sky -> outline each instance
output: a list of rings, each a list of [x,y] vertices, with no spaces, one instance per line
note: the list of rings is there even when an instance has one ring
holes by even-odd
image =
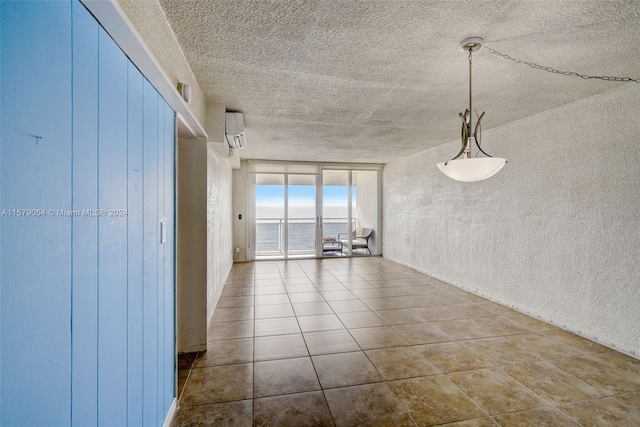
[[[279,206],[283,205],[284,195],[284,185],[256,185],[256,205],[261,206]],[[289,185],[289,206],[311,206],[315,205],[315,186],[309,185]],[[325,206],[347,206],[348,192],[348,186],[323,186],[323,202]],[[352,193],[353,202],[355,205],[356,195],[356,187],[354,187]]]

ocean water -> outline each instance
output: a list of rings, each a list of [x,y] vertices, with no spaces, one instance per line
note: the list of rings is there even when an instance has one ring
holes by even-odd
[[[284,250],[284,208],[280,206],[256,206],[256,252]],[[289,251],[315,251],[316,211],[314,206],[289,206]],[[349,233],[347,206],[324,206],[323,211],[323,237],[327,238],[332,237],[337,239],[338,233]]]

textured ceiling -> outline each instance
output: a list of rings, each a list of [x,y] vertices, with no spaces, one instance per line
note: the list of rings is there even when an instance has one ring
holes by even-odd
[[[459,137],[459,113],[468,105],[467,56],[457,50],[459,42],[470,35],[483,37],[486,45],[523,60],[588,74],[640,77],[640,1],[570,1],[507,1],[275,0],[248,1],[242,0],[158,0],[208,101],[225,103],[227,110],[244,112],[248,147],[241,152],[241,158],[318,161],[385,162],[450,142]],[[484,131],[624,84],[553,75],[508,61],[484,49],[474,54],[474,108],[487,112],[482,124]],[[535,139],[536,135],[514,135],[513,144],[524,144]],[[491,152],[491,140],[484,138],[485,148]]]

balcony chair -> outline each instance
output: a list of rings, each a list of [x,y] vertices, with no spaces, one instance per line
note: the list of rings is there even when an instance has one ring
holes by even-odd
[[[352,251],[361,250],[366,250],[371,256],[371,252],[368,246],[368,242],[373,230],[369,228],[364,228],[360,229],[357,229],[352,232]],[[344,249],[348,248],[348,233],[338,233],[338,241],[342,243]]]

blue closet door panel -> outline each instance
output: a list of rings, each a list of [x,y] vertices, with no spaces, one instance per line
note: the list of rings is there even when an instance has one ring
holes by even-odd
[[[143,425],[153,426],[161,424],[162,420],[158,420],[158,366],[159,362],[158,351],[158,295],[159,291],[158,280],[158,249],[160,238],[160,226],[158,213],[158,94],[152,85],[145,80],[144,85],[144,127],[143,154],[144,182],[143,186],[144,196],[143,202],[144,216],[144,255],[143,278],[143,323],[144,327],[143,358],[144,367],[143,378]]]
[[[126,425],[127,397],[127,240],[127,217],[120,212],[127,209],[127,154],[127,58],[104,30],[100,29],[99,42],[99,80],[98,201],[101,216],[98,220],[99,242],[98,255],[99,265],[98,316],[98,421],[100,425]]]
[[[1,249],[2,235],[1,231],[2,227],[0,223],[0,414],[3,412],[2,409],[2,317],[1,313],[2,309],[2,272],[1,268],[2,262],[1,253],[2,253]],[[2,5],[0,2],[0,159],[2,158],[1,154],[2,150],[2,109],[3,105],[2,100],[2,37]],[[2,174],[1,159],[0,161],[0,209],[2,209],[2,195],[1,191],[2,185]],[[2,416],[0,415],[0,426],[2,424]]]
[[[2,425],[66,425],[70,424],[71,380],[71,218],[64,215],[71,207],[71,2],[45,2],[39,3],[2,1],[1,6],[2,81],[1,170],[2,209],[44,209],[44,216],[2,216],[2,233],[1,252],[2,264],[0,321],[2,340],[1,367]]]
[[[158,391],[158,403],[157,408],[159,420],[164,419],[164,392],[165,376],[164,353],[166,348],[165,343],[164,323],[165,301],[164,282],[165,284],[164,269],[164,263],[166,243],[166,235],[164,235],[164,243],[160,243],[158,255],[158,332],[158,380],[159,384]],[[158,137],[157,141],[158,153],[158,211],[159,219],[162,223],[164,227],[164,233],[168,232],[168,224],[166,223],[164,182],[165,176],[164,148],[165,138],[165,116],[164,111],[165,101],[160,97],[158,97]]]
[[[165,167],[164,188],[165,198],[164,210],[167,227],[167,235],[164,247],[164,284],[165,306],[164,327],[165,339],[164,362],[165,381],[164,388],[164,412],[167,412],[176,393],[175,382],[176,363],[175,338],[175,216],[175,113],[165,102],[164,107],[165,120],[164,139],[164,161]]]
[[[128,424],[132,426],[141,426],[143,422],[142,412],[143,394],[143,240],[144,233],[143,226],[143,91],[144,79],[136,67],[129,63],[128,68],[128,243],[128,394]]]
[[[95,210],[98,205],[98,46],[99,25],[79,2],[73,2],[73,185],[73,210],[82,214],[72,218],[73,231],[72,330],[72,424],[76,426],[97,425],[98,348],[97,344],[98,328],[98,217],[85,215],[87,210]]]

